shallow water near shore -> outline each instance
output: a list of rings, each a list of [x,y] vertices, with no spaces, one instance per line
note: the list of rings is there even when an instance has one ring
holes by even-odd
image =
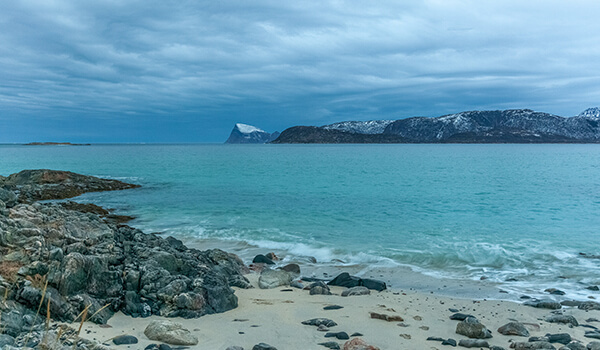
[[[317,278],[343,270],[387,280],[396,287],[408,286],[428,290],[441,278],[447,294],[469,294],[458,287],[477,288],[504,289],[514,298],[522,294],[537,295],[550,286],[567,291],[567,296],[580,299],[595,294],[584,287],[600,284],[600,259],[586,258],[578,253],[600,254],[600,145],[97,145],[82,147],[43,147],[0,145],[0,174],[5,176],[24,169],[45,168],[65,170],[142,184],[142,189],[124,191],[87,194],[76,199],[116,209],[118,213],[137,216],[131,225],[148,232],[161,232],[179,237],[196,247],[219,247],[237,253],[248,262],[258,252],[274,251],[287,261],[299,261]],[[319,264],[310,263],[313,256]]]

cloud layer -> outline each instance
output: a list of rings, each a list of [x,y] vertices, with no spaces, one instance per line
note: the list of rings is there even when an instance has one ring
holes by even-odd
[[[223,142],[235,122],[253,124],[270,131],[294,125],[319,125],[344,120],[395,119],[417,115],[432,116],[472,109],[529,108],[565,116],[573,115],[588,107],[600,105],[600,2],[591,1],[497,1],[447,0],[362,2],[346,1],[293,2],[277,1],[94,1],[26,0],[0,3],[0,142],[21,142],[37,140],[59,140],[105,142]]]

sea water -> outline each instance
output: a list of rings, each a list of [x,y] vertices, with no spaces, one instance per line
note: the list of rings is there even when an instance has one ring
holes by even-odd
[[[401,144],[397,145],[223,145],[196,144],[184,145],[0,146],[0,174],[5,176],[21,170],[43,168],[65,170],[141,184],[143,188],[123,191],[85,194],[75,200],[96,203],[136,217],[130,224],[148,233],[155,232],[175,236],[198,247],[220,247],[234,251],[249,263],[255,253],[273,251],[290,261],[298,261],[308,264],[315,259],[321,267],[353,266],[360,274],[373,270],[393,272],[402,267],[421,275],[453,281],[490,281],[513,294],[542,292],[547,287],[557,287],[580,299],[594,293],[584,287],[600,284],[600,259],[590,259],[589,255],[600,254],[600,145],[516,145],[512,144],[468,145]],[[402,286],[402,280],[391,280],[392,284]]]

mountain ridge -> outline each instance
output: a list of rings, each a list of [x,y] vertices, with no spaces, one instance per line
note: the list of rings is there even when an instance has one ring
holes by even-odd
[[[392,121],[384,120],[374,120],[363,122],[356,121],[340,122],[317,127],[293,127],[285,130],[272,143],[600,143],[600,108],[590,108],[573,117],[563,117],[547,113],[534,111],[530,109],[517,109],[482,111],[467,111],[435,117],[414,117]]]

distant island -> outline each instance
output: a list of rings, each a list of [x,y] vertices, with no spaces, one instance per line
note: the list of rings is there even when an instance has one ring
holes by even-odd
[[[526,109],[483,111],[470,111],[436,117],[417,117],[395,120],[349,121],[336,123],[318,127],[314,126],[294,126],[283,131],[272,143],[278,144],[287,143],[600,143],[600,108],[591,108],[573,117],[564,117]]]
[[[254,126],[240,123],[236,123],[229,137],[224,143],[231,144],[262,144],[270,142],[276,139],[280,135],[279,132],[269,133],[261,129]]]
[[[92,145],[88,143],[84,144],[65,142],[31,142],[23,145],[28,146],[89,146]]]

